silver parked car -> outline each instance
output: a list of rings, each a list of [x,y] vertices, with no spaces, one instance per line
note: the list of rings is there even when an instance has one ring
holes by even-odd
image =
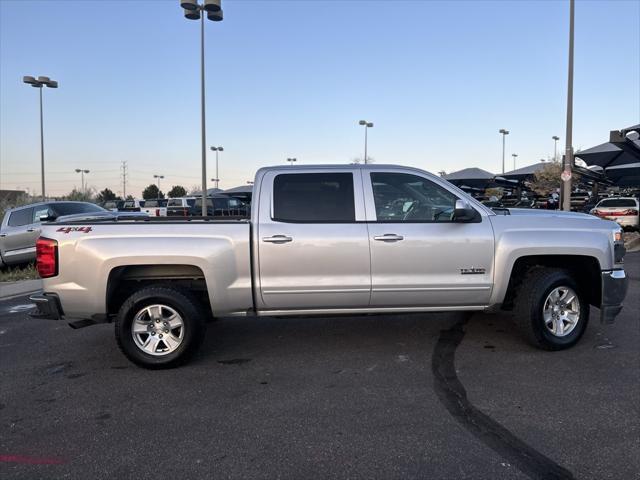
[[[7,210],[0,226],[0,266],[24,264],[35,261],[36,255],[35,248],[36,240],[40,233],[41,218],[45,217],[49,222],[57,218],[68,215],[90,213],[105,212],[106,210],[94,204],[86,202],[75,202],[67,201],[57,202],[53,201],[36,203]]]

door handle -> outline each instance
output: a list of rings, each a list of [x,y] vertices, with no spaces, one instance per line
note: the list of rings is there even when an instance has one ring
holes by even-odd
[[[385,234],[380,236],[376,236],[372,237],[377,241],[390,242],[400,241],[404,239],[404,237],[400,235],[392,234]]]
[[[293,240],[292,237],[290,237],[283,235],[273,235],[275,236],[267,237],[263,237],[263,242],[272,243],[276,243],[278,244],[290,242]]]
[[[37,230],[33,228],[29,228],[28,230],[27,228],[27,232],[31,233],[36,231]]]

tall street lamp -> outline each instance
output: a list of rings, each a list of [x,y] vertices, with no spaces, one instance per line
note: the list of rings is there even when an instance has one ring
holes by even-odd
[[[46,76],[39,76],[37,79],[32,76],[23,76],[23,82],[39,89],[40,120],[41,153],[41,178],[42,200],[45,201],[45,184],[44,161],[44,152],[43,129],[43,107],[42,94],[43,86],[50,88],[58,88],[58,82]]]
[[[218,153],[224,151],[224,150],[222,146],[214,147],[216,146],[211,146],[210,149],[215,152],[216,156],[216,165],[215,163],[216,168],[215,179],[212,179],[212,181],[215,181],[215,188],[218,189],[219,187],[219,160]]]
[[[290,165],[293,166],[294,162],[298,161],[297,160],[296,158],[287,158],[287,163],[288,161]]]
[[[505,171],[505,139],[507,134],[508,136],[509,132],[509,131],[505,129],[500,129],[499,132],[502,136],[502,172],[504,175]]]
[[[514,153],[512,154],[513,160],[513,170],[516,170],[516,159],[518,156],[519,155]]]
[[[553,156],[554,161],[557,161],[557,143],[560,138],[559,137],[554,135],[552,138],[554,141],[554,158]]]
[[[201,20],[200,44],[201,76],[201,138],[202,186],[202,216],[207,216],[207,206],[206,201],[207,191],[206,184],[207,180],[206,173],[206,137],[205,130],[206,126],[205,121],[205,75],[204,52],[204,16],[205,12],[208,19],[212,21],[223,21],[223,12],[221,8],[221,0],[203,0],[202,5],[196,0],[180,0],[180,4],[184,11],[185,18],[192,20]]]
[[[364,140],[364,163],[366,164],[368,163],[367,150],[367,133],[368,129],[373,127],[375,125],[371,122],[367,122],[366,120],[360,120],[358,125],[364,126],[365,133]]]
[[[160,196],[160,183],[161,179],[164,179],[164,175],[157,175],[155,174],[153,175],[154,179],[157,179],[157,183],[158,189],[157,197],[159,200]]]
[[[81,188],[83,195],[87,196],[86,195],[86,191],[84,179],[84,175],[90,173],[90,171],[85,169],[75,169],[75,172],[81,174]]]
[[[570,0],[569,49],[568,73],[567,96],[566,142],[563,170],[561,175],[562,183],[561,188],[562,210],[569,211],[571,206],[571,184],[572,170],[574,162],[574,157],[572,143],[573,102],[574,53],[574,28],[575,6],[575,0]]]

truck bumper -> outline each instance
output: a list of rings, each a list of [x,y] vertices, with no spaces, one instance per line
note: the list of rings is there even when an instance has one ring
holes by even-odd
[[[31,317],[39,319],[61,320],[64,316],[59,298],[55,293],[43,293],[32,295],[29,298],[37,307],[35,311],[29,314]]]
[[[602,272],[602,296],[600,309],[601,313],[600,323],[609,324],[613,323],[617,315],[619,314],[623,307],[622,303],[626,295],[628,287],[628,280],[625,271],[621,269],[619,270],[610,270]]]

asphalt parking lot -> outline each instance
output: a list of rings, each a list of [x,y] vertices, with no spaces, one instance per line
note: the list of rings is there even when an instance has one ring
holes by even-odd
[[[313,319],[223,319],[211,325],[201,354],[188,366],[168,371],[146,371],[131,365],[118,351],[110,324],[73,331],[63,323],[28,318],[25,297],[0,302],[0,477],[5,478],[385,478],[564,478],[623,479],[640,478],[640,253],[627,255],[627,271],[632,281],[624,310],[614,326],[600,326],[597,309],[592,310],[590,325],[580,344],[570,351],[547,353],[528,347],[515,332],[507,316],[450,314]]]

